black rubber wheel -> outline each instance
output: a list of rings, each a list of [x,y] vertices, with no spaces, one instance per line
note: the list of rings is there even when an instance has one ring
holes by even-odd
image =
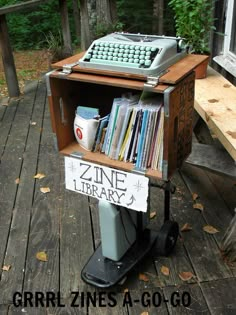
[[[179,227],[177,222],[168,220],[169,221],[165,221],[160,230],[158,234],[156,246],[158,251],[158,254],[162,256],[167,256],[171,253],[175,246],[179,233]]]

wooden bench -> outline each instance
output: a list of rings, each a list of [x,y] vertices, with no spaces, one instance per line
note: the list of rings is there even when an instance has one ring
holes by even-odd
[[[51,0],[33,0],[25,2],[19,4],[11,5],[0,8],[0,49],[2,57],[4,70],[8,89],[8,93],[10,97],[15,97],[20,95],[20,90],[19,88],[14,59],[10,43],[6,19],[6,15],[11,13],[33,8],[39,5]],[[70,32],[68,19],[67,4],[66,5],[67,0],[59,0],[59,6],[61,15],[62,25],[62,31],[64,43],[65,48],[72,53]]]
[[[233,85],[217,72],[209,67],[207,78],[195,81],[195,109],[198,114],[204,121],[210,130],[220,142],[225,150],[219,149],[215,147],[207,145],[194,144],[192,153],[186,162],[196,165],[236,178],[236,169],[235,165],[236,157],[236,87]]]
[[[197,113],[204,121],[212,134],[214,134],[222,145],[221,147],[205,144],[193,143],[192,152],[187,161],[188,163],[217,173],[226,176],[236,179],[236,102],[236,87],[233,85],[217,72],[209,67],[207,78],[195,81],[195,102],[194,106]],[[226,231],[222,240],[221,245],[222,253],[226,256],[229,261],[236,261],[236,214],[235,214]]]

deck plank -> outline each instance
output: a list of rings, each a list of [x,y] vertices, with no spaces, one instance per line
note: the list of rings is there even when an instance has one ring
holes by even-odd
[[[197,193],[199,197],[197,202],[203,203],[204,209],[202,215],[206,221],[207,224],[213,226],[219,230],[219,233],[214,234],[213,236],[219,248],[219,253],[220,251],[222,238],[226,231],[232,219],[232,213],[218,191],[215,186],[209,178],[208,173],[196,167],[188,165],[184,165],[182,169],[182,173],[187,184],[189,188],[192,193]],[[231,268],[232,273],[236,276],[235,268]],[[224,187],[217,187],[222,189]]]
[[[56,166],[59,162],[58,157],[50,155],[43,149],[39,164],[39,168],[43,170],[47,175],[43,182],[36,185],[36,191],[34,203],[32,210],[32,215],[29,239],[26,265],[25,272],[24,290],[33,292],[38,291],[46,292],[47,291],[59,291],[59,239],[58,210],[60,206],[59,193],[59,189],[60,175]],[[48,258],[47,262],[38,261],[36,258],[36,253],[44,250],[47,254]],[[39,191],[40,187],[50,187],[51,192],[45,195]]]
[[[130,315],[143,314],[154,315],[158,313],[158,314],[165,315],[169,314],[166,305],[163,300],[164,298],[162,290],[160,288],[156,287],[157,288],[150,289],[136,290],[131,292],[130,295],[132,303],[131,306],[128,306],[128,310]],[[161,305],[157,306],[159,303],[159,298],[160,300],[160,304]],[[154,297],[154,302],[152,299],[153,295]]]
[[[189,188],[192,193],[198,193],[198,198],[196,202],[201,203],[204,207],[202,214],[208,225],[212,225],[220,231],[220,233],[215,233],[214,237],[219,245],[222,237],[232,218],[232,215],[228,208],[203,170],[198,168],[185,165],[182,169],[182,173],[184,177],[185,181]]]
[[[46,308],[38,307],[14,307],[12,304],[9,309],[8,315],[21,315],[25,313],[25,314],[30,315],[46,315],[48,314]]]
[[[7,141],[3,142],[3,149],[1,158],[0,177],[0,208],[1,226],[4,227],[4,231],[10,231],[10,227],[13,213],[12,212],[15,206],[16,194],[18,190],[18,186],[15,182],[16,179],[20,177],[28,133],[30,119],[34,104],[34,96],[38,84],[37,80],[34,84],[34,90],[28,93],[24,98],[19,101],[15,101],[8,107],[4,116],[4,120],[1,124],[1,128],[8,127],[6,128],[7,134]],[[4,257],[7,246],[8,232],[1,236],[1,243],[0,263],[3,265]],[[27,117],[22,117],[22,109],[26,108]],[[3,273],[1,269],[0,274]]]
[[[1,238],[0,247],[0,263],[2,267],[4,265],[4,261],[6,246],[6,242],[8,241],[6,241],[8,237],[9,230],[9,226],[5,225],[7,226],[1,226],[0,224],[0,240]],[[1,294],[0,296],[0,301],[1,299]],[[1,207],[1,202],[0,205]],[[2,274],[2,269],[1,272]]]
[[[27,209],[31,208],[33,200],[35,179],[33,178],[36,173],[37,167],[38,156],[40,148],[41,128],[42,121],[44,113],[46,96],[46,92],[45,85],[39,83],[36,95],[35,96],[35,100],[33,112],[31,117],[29,130],[25,149],[24,154],[24,158],[21,172],[20,177],[20,185],[19,183],[17,194],[15,206],[18,208],[23,208]]]
[[[64,203],[61,215],[61,236],[60,249],[61,253],[60,264],[61,275],[60,282],[60,289],[64,298],[68,298],[72,291],[89,291],[93,292],[95,289],[84,283],[81,278],[80,273],[84,265],[93,253],[93,243],[91,229],[90,216],[88,202],[88,197],[74,192],[65,191],[63,195]]]
[[[196,202],[202,203],[204,207],[202,214],[208,224],[214,225],[218,229],[222,232],[222,233],[216,233],[215,237],[218,243],[220,243],[222,235],[230,222],[232,218],[232,214],[216,189],[210,180],[205,171],[195,167],[185,164],[181,172],[188,187],[192,193],[198,193],[198,198]]]
[[[189,314],[204,314],[206,315],[210,313],[205,299],[200,288],[199,284],[191,284],[189,285],[182,285],[177,287],[173,286],[168,286],[164,288],[164,293],[165,297],[168,301],[167,306],[170,314],[180,315]],[[190,305],[188,305],[189,297],[190,295]]]
[[[216,188],[218,193],[222,198],[232,214],[233,215],[236,208],[236,201],[235,197],[236,193],[236,187],[235,180],[233,180],[227,177],[227,178],[223,176],[220,176],[211,172],[207,172],[207,175],[212,183]]]
[[[8,313],[9,306],[7,305],[0,305],[0,315],[7,315]]]
[[[18,186],[12,219],[9,236],[5,259],[6,263],[11,265],[10,271],[2,274],[1,284],[2,290],[2,298],[4,303],[11,301],[14,291],[21,291],[24,274],[23,272],[25,264],[25,258],[27,249],[28,237],[31,214],[31,210],[34,192],[34,183],[35,181],[33,177],[36,172],[37,163],[40,139],[40,127],[30,126],[26,142],[21,170],[19,176],[20,181]],[[45,104],[45,98],[46,94],[45,85],[42,85],[37,91],[33,108],[33,115],[32,117],[41,123]]]
[[[167,257],[158,257],[158,255],[155,259],[155,264],[157,272],[158,277],[160,281],[162,287],[168,286],[179,285],[183,284],[183,282],[180,277],[179,274],[183,272],[192,272],[193,275],[195,272],[190,260],[186,253],[186,251],[182,240],[180,239],[179,239],[173,252]],[[163,266],[168,268],[169,270],[169,276],[164,275],[161,270]],[[189,283],[194,283],[196,282],[196,278],[194,277],[187,281]]]
[[[18,107],[19,101],[20,103],[21,98],[17,98],[19,99],[11,99],[8,106],[6,107],[0,107],[5,109],[2,111],[2,115],[4,113],[1,118],[1,123],[13,123],[15,114]]]
[[[13,157],[5,153],[1,160],[0,177],[0,213],[1,221],[0,226],[9,226],[11,220],[12,212],[14,205],[15,198],[17,190],[17,186],[15,183],[16,178],[18,178],[20,173],[21,167],[21,162],[18,158],[17,160]]]
[[[94,249],[96,249],[99,245],[101,243],[101,239],[99,223],[99,216],[98,201],[96,198],[90,197],[89,200],[89,204],[92,221],[93,239]]]
[[[8,137],[13,124],[14,116],[17,109],[17,104],[18,106],[19,101],[11,101],[9,105],[4,112],[2,110],[2,114],[4,113],[0,121],[0,158],[3,154],[8,140],[9,140]]]
[[[169,286],[172,285],[182,284],[182,281],[179,276],[179,273],[183,271],[191,271],[194,275],[194,271],[190,260],[186,252],[182,239],[179,237],[177,241],[176,246],[173,252],[167,257],[163,257],[158,254],[158,250],[153,250],[154,255],[153,256],[158,279],[161,286],[163,287],[167,285]],[[150,191],[151,197],[151,211],[156,212],[156,216],[151,221],[150,226],[156,229],[160,229],[164,221],[164,195],[163,191],[156,187],[152,187]],[[161,271],[162,266],[169,268],[169,276],[164,275]],[[171,219],[178,222],[178,215],[171,212]],[[188,282],[195,282],[197,281],[193,278]],[[175,198],[174,194],[171,198]],[[170,208],[171,211],[171,205]]]
[[[6,110],[6,107],[1,105],[1,100],[0,102],[0,123],[2,121],[4,114]]]
[[[124,315],[128,314],[127,309],[128,308],[124,305],[123,307],[123,294],[121,293],[118,294],[116,293],[114,291],[112,296],[114,300],[111,300],[106,297],[105,301],[101,303],[108,306],[104,307],[94,306],[89,306],[88,309],[88,315],[113,315]],[[107,304],[109,303],[110,305]]]
[[[177,191],[176,195],[172,200],[172,213],[175,214],[181,228],[185,223],[189,223],[193,229],[189,232],[182,233],[183,242],[195,271],[198,281],[207,281],[230,277],[232,276],[232,272],[228,266],[223,260],[218,246],[213,235],[211,235],[203,231],[203,227],[208,224],[205,220],[201,212],[193,208],[193,202],[192,197],[186,186],[185,187],[177,172],[172,181],[177,185]]]
[[[201,287],[209,308],[211,312],[211,314],[218,315],[223,314],[228,315],[232,314],[232,315],[236,313],[236,301],[235,297],[236,287],[236,278],[231,278],[227,279],[223,279],[216,281],[209,282],[205,282],[200,284]]]
[[[32,209],[32,213],[29,237],[25,270],[24,290],[33,292],[38,291],[45,292],[50,291],[59,292],[59,215],[58,210],[61,206],[61,200],[60,196],[61,192],[61,171],[59,167],[60,163],[60,158],[52,143],[47,141],[48,139],[47,134],[51,134],[51,127],[48,121],[48,106],[46,106],[43,119],[42,134],[38,159],[37,172],[44,173],[46,177],[36,182],[34,198]],[[48,258],[48,262],[43,262],[36,259],[36,253],[42,251],[46,251]],[[50,193],[44,194],[40,191],[41,187],[50,187]]]
[[[67,304],[65,301],[65,306],[63,307],[57,306],[59,307],[51,307],[47,308],[47,315],[51,314],[56,315],[83,315],[87,314],[86,311],[87,310],[81,310],[81,308],[77,307],[71,307],[69,303]],[[63,300],[62,303],[64,303]],[[32,315],[34,315],[33,313]]]

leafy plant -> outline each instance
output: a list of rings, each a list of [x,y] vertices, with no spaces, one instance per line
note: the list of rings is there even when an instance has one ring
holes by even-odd
[[[63,59],[63,41],[61,33],[59,29],[58,32],[56,35],[51,32],[51,31],[47,34],[45,35],[45,39],[48,51],[50,53],[52,61],[57,61]]]
[[[214,24],[215,19],[213,14],[214,8],[214,0],[169,0],[169,6],[173,9],[175,16],[174,15],[176,31],[177,35],[183,37],[186,41],[189,48],[189,52],[193,53],[204,54],[209,54],[210,52],[209,44],[211,31],[215,29]]]
[[[45,34],[49,34],[50,32],[57,36],[57,31],[61,26],[60,14],[58,12],[58,0],[51,0],[41,4],[31,9],[22,9],[22,11],[9,13],[7,16],[8,28],[11,42],[13,49],[18,50],[35,49],[39,49],[44,48],[47,43],[45,43]],[[72,32],[72,40],[75,40],[73,19],[72,8],[72,0],[67,1],[68,6],[70,27]],[[15,4],[21,2],[25,2],[18,0],[0,0],[0,7],[6,5],[10,5]]]

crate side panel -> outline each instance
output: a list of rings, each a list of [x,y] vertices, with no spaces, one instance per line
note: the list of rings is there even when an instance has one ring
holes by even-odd
[[[185,159],[187,158],[191,151],[192,141],[193,120],[194,100],[194,91],[195,77],[193,72],[178,84],[176,86],[170,93],[167,98],[169,103],[164,105],[168,107],[168,115],[165,116],[164,135],[164,161],[167,161],[168,172],[167,173],[167,177],[170,178],[176,169],[180,168]]]

